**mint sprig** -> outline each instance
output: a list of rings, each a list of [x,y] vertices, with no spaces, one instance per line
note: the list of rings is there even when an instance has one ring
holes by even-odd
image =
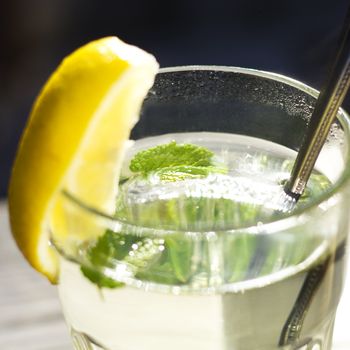
[[[111,278],[104,275],[103,270],[115,268],[118,263],[126,263],[132,270],[136,278],[166,284],[182,284],[187,283],[193,273],[192,268],[193,242],[189,241],[180,235],[171,236],[164,238],[162,249],[158,249],[160,246],[159,239],[145,237],[141,238],[137,236],[114,232],[108,230],[87,251],[87,263],[81,266],[81,271],[88,279],[99,287],[111,288],[122,287],[123,283],[118,282]],[[134,174],[134,178],[139,176],[146,177],[151,174],[158,176],[161,181],[168,182],[181,181],[187,179],[193,179],[206,177],[211,173],[226,173],[226,169],[215,162],[213,152],[203,147],[191,144],[178,144],[173,141],[167,144],[157,146],[137,153],[130,162],[129,168]],[[192,214],[193,209],[189,201],[186,211],[189,219],[197,220],[197,216]],[[171,206],[165,209],[164,216],[171,218]],[[125,179],[118,186],[122,186],[129,180]],[[135,251],[134,247],[140,247],[144,250]]]
[[[137,218],[136,224],[162,229],[167,228],[181,232],[162,236],[164,237],[135,235],[125,232],[106,231],[86,252],[86,263],[80,267],[84,276],[101,288],[116,288],[125,285],[104,274],[108,270],[115,271],[118,264],[124,264],[134,278],[143,281],[171,285],[185,285],[190,283],[195,276],[210,276],[211,252],[219,253],[224,269],[220,272],[224,281],[231,283],[270,274],[282,268],[288,261],[298,263],[304,259],[311,245],[315,244],[312,237],[305,235],[292,246],[289,241],[269,241],[270,237],[263,234],[247,235],[244,231],[233,234],[220,234],[220,230],[225,230],[227,222],[232,228],[244,225],[255,225],[258,219],[267,215],[273,217],[274,213],[264,213],[264,206],[224,198],[186,197],[179,204],[178,197],[160,201],[148,202],[137,207],[131,207],[123,196],[123,189],[127,189],[131,181],[146,183],[172,182],[205,177],[212,173],[224,173],[228,171],[216,163],[213,152],[202,147],[189,144],[178,144],[174,141],[168,144],[155,147],[137,153],[131,161],[130,170],[135,174],[130,178],[124,178],[118,183],[121,189],[118,201],[124,205],[118,206],[117,218],[128,220],[132,214]],[[206,238],[195,241],[189,236],[184,235],[182,231],[200,231],[208,227],[217,233],[217,237],[209,242]],[[311,196],[327,187],[328,183],[320,176],[313,175],[310,180],[310,191],[305,193],[305,197]],[[155,182],[150,176],[158,176]]]

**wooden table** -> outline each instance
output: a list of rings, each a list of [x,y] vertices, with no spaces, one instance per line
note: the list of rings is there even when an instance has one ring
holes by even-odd
[[[6,203],[0,201],[0,350],[65,350],[72,349],[67,330],[61,312],[56,289],[27,265],[11,239],[8,221]],[[339,308],[334,336],[334,350],[350,350],[350,332],[349,328],[350,318],[350,269],[348,269],[348,279]]]
[[[51,285],[28,265],[22,257],[15,245],[10,235],[6,206],[3,201],[0,205],[0,350],[67,350],[72,348],[67,330],[62,315],[60,305],[55,287]]]

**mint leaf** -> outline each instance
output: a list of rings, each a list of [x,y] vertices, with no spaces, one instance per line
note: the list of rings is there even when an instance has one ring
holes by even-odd
[[[181,234],[172,235],[166,236],[164,240],[164,250],[161,256],[155,264],[151,265],[146,269],[137,271],[136,277],[142,280],[152,282],[171,285],[182,285],[188,282],[193,273],[192,262],[194,247],[194,242],[190,239],[188,239]]]
[[[99,238],[95,245],[91,247],[88,253],[89,258],[90,262],[94,265],[103,266],[111,266],[115,260],[123,260],[128,254],[137,237],[130,235],[125,235],[111,231],[112,230],[107,230],[105,234]]]
[[[113,288],[120,287],[124,284],[102,274],[105,269],[115,269],[118,264],[125,264],[132,274],[138,279],[174,285],[187,283],[193,274],[192,259],[194,247],[192,242],[181,236],[181,234],[162,238],[141,237],[128,234],[114,232],[107,230],[87,252],[87,264],[82,266],[81,270],[85,277],[100,287]],[[132,180],[152,174],[157,175],[160,181],[169,182],[180,181],[186,179],[194,179],[206,177],[211,173],[227,173],[226,169],[214,163],[214,153],[203,147],[191,144],[178,144],[174,141],[167,144],[157,146],[137,153],[131,161],[129,167],[131,171],[135,173]],[[181,227],[182,223],[179,218],[175,201],[170,201],[158,208],[159,204],[155,206],[149,205],[143,208],[138,214],[138,220],[145,224],[149,223],[152,227],[163,226],[174,221]],[[195,226],[201,215],[206,213],[206,201],[188,198],[185,202],[185,211],[186,221],[189,226]],[[117,216],[127,218],[130,208],[119,204],[125,202],[120,200],[123,186],[127,186],[128,178],[122,178],[119,183],[121,189],[117,202]]]
[[[100,288],[110,288],[110,289],[124,286],[124,284],[113,279],[105,276],[102,272],[97,271],[95,268],[91,268],[86,266],[81,266],[81,271],[85,277],[95,284]]]
[[[170,260],[172,264],[174,274],[180,283],[186,283],[190,279],[192,272],[192,261],[194,250],[194,242],[190,239],[186,239],[182,234],[166,237],[166,246],[168,250]]]
[[[99,287],[114,288],[123,286],[124,284],[114,280],[114,279],[107,277],[103,274],[103,268],[114,268],[117,260],[122,260],[128,254],[129,250],[135,239],[133,236],[126,236],[107,230],[106,233],[97,240],[96,244],[89,248],[87,252],[87,260],[86,264],[81,266],[81,270],[85,277],[87,277],[90,281],[94,283]]]
[[[159,258],[164,248],[164,240],[157,238],[152,239],[147,237],[139,237],[135,235],[119,233],[107,230],[104,235],[99,238],[95,244],[88,249],[87,254],[87,262],[81,266],[81,271],[88,279],[99,287],[112,288],[121,287],[125,285],[112,278],[108,277],[104,274],[104,269],[116,269],[118,264],[124,264],[131,273],[136,273],[150,268]]]
[[[186,179],[191,179],[202,178],[207,176],[211,173],[226,173],[226,169],[212,166],[191,166],[187,165],[185,166],[179,166],[167,167],[163,168],[156,172],[156,173],[162,181],[166,181],[170,182],[179,181]]]
[[[129,167],[132,172],[146,175],[151,172],[166,168],[180,167],[184,167],[188,166],[193,167],[208,167],[212,166],[212,159],[214,155],[210,150],[196,145],[188,144],[177,144],[174,140],[168,144],[157,146],[137,153],[131,161]]]

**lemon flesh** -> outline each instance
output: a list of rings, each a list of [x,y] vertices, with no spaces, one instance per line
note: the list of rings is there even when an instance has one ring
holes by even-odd
[[[11,176],[9,190],[9,209],[12,232],[18,246],[31,265],[46,276],[53,282],[57,280],[58,268],[55,253],[49,244],[49,216],[59,192],[64,188],[89,205],[109,213],[113,212],[118,178],[125,146],[129,138],[130,132],[137,120],[142,103],[149,89],[153,84],[158,65],[154,57],[140,49],[126,44],[115,37],[108,37],[87,44],[66,57],[49,79],[35,101],[18,149]]]

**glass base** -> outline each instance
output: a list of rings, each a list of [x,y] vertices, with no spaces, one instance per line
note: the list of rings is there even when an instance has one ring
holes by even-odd
[[[317,338],[315,339],[306,339],[297,345],[289,345],[277,348],[280,350],[331,350],[333,321],[332,323],[325,332],[323,340]],[[72,328],[70,334],[71,332],[71,336],[74,350],[112,350],[102,345],[88,335],[77,331]],[[226,349],[229,350],[236,350],[234,349]],[[264,348],[263,350],[268,350]]]
[[[100,344],[89,336],[83,333],[77,331],[72,328],[70,334],[71,332],[71,337],[74,349],[77,350],[110,350]]]

